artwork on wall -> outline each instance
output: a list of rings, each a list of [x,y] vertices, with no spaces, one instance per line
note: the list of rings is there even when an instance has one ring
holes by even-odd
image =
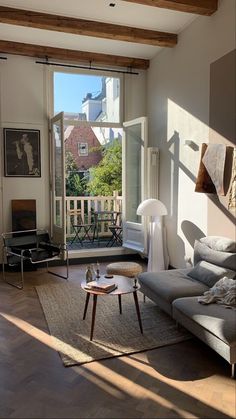
[[[202,158],[202,161],[216,189],[217,195],[225,195],[224,184],[224,173],[225,169],[226,151],[226,144],[209,144]]]
[[[5,171],[4,173],[6,177],[41,177],[41,167],[40,144],[40,131],[33,129],[24,129],[4,128],[4,167]]]
[[[12,200],[12,231],[20,231],[36,229],[36,200],[32,199],[20,199],[18,200]]]
[[[201,154],[200,164],[197,179],[196,181],[195,192],[210,193],[216,193],[216,189],[208,172],[204,164],[203,163],[203,158],[207,149],[207,145],[206,143],[202,143]]]

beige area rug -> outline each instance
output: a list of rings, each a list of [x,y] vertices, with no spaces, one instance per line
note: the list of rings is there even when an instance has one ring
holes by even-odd
[[[134,353],[180,342],[191,337],[185,329],[178,330],[173,320],[148,299],[144,303],[142,294],[138,291],[140,309],[144,333],[140,333],[134,301],[132,294],[122,295],[122,315],[119,314],[118,297],[110,295],[98,296],[95,326],[94,330],[93,341],[89,340],[90,334],[92,307],[92,295],[89,302],[86,319],[82,320],[86,295],[79,284],[69,283],[43,285],[36,288],[47,321],[52,340],[52,347],[59,352],[65,366],[77,365],[97,360]]]

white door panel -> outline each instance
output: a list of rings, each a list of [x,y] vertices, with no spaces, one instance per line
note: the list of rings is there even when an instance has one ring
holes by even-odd
[[[135,250],[136,250],[143,253],[145,250],[145,244],[143,239],[144,235],[143,226],[142,224],[136,223],[124,222],[125,238],[125,243],[123,243],[123,246],[130,249]],[[140,239],[141,236],[141,241]]]
[[[123,150],[123,197],[124,195],[123,206],[123,246],[144,253],[146,252],[146,242],[144,221],[136,213],[138,205],[146,198],[145,194],[146,188],[146,169],[147,135],[147,117],[143,117],[124,123]]]
[[[51,195],[52,211],[51,215],[52,233],[53,241],[60,243],[66,243],[66,234],[65,227],[66,229],[65,216],[65,173],[64,169],[65,165],[64,134],[64,113],[62,112],[54,116],[51,120],[51,142],[50,146],[51,154]]]

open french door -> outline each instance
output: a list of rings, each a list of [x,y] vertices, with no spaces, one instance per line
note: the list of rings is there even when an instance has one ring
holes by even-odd
[[[51,120],[51,139],[50,150],[51,158],[50,157],[51,168],[51,232],[54,242],[65,244],[66,242],[66,214],[65,207],[66,203],[65,196],[65,159],[64,136],[64,113],[62,112],[53,117]]]
[[[136,214],[138,206],[146,197],[147,167],[147,141],[148,137],[147,126],[147,117],[142,117],[124,123],[122,155],[123,155],[122,169],[123,209],[123,247],[135,250],[142,253],[147,253],[147,240],[145,220]]]

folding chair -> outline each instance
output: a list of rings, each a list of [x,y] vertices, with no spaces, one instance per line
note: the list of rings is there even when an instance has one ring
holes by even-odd
[[[111,247],[115,244],[122,246],[122,233],[123,231],[122,226],[116,225],[110,225],[109,228],[112,234],[112,236],[108,243],[107,242],[107,247],[111,246]]]
[[[116,244],[120,246],[122,246],[122,235],[123,231],[122,222],[121,218],[122,214],[121,212],[117,212],[115,222],[114,224],[109,225],[109,229],[112,235],[108,243],[107,242],[107,247],[112,246]]]
[[[69,214],[71,224],[74,232],[74,236],[70,244],[72,244],[76,241],[78,241],[81,245],[83,248],[83,241],[87,238],[92,243],[93,239],[95,224],[93,223],[84,223],[81,213],[81,210],[77,210],[73,209],[68,211],[68,216]],[[91,237],[90,235],[91,232]]]

